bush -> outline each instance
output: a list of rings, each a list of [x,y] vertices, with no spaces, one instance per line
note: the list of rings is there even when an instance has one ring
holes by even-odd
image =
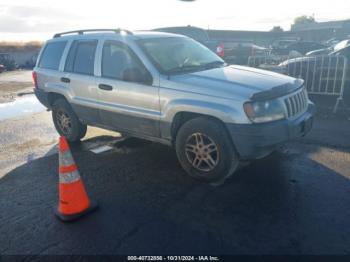
[[[0,64],[4,65],[5,69],[9,71],[16,69],[18,67],[14,60],[7,56],[3,56],[2,58],[0,55]]]

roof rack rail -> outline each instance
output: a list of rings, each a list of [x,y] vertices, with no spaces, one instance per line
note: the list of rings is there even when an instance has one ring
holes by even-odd
[[[55,38],[61,37],[62,35],[75,34],[83,35],[84,33],[91,32],[113,32],[117,34],[121,34],[119,33],[124,32],[128,34],[132,35],[132,33],[131,31],[119,28],[117,29],[91,29],[81,30],[69,31],[55,34],[54,37]]]

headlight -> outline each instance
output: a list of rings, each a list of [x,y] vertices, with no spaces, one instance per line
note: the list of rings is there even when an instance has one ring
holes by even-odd
[[[244,110],[246,114],[250,120],[256,123],[260,123],[273,121],[278,120],[285,118],[285,111],[284,106],[282,102],[276,99],[274,100],[266,101],[246,102],[244,105]]]

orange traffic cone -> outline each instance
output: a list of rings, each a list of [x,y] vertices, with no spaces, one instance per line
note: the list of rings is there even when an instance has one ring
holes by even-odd
[[[77,219],[82,216],[92,211],[97,208],[97,204],[89,199],[82,181],[66,140],[62,135],[59,139],[59,202],[58,207],[56,211],[56,215],[63,221],[71,221]]]

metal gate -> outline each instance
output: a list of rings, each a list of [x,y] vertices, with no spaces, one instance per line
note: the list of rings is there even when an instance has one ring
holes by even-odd
[[[250,57],[248,60],[248,66],[258,67],[264,69],[286,74],[293,77],[303,79],[308,92],[310,94],[337,96],[337,100],[333,110],[335,114],[340,104],[343,100],[345,86],[350,86],[350,81],[347,81],[348,62],[346,57],[338,55],[326,55],[324,56],[302,57],[287,59],[284,57],[280,58],[288,61],[278,65],[277,62],[279,62],[277,58],[259,57]]]
[[[347,61],[346,57],[337,55],[329,55],[303,58],[305,57],[290,59],[286,66],[286,74],[294,77],[304,79],[308,93],[312,94],[323,95],[337,96],[337,100],[333,110],[335,114],[337,110],[340,102],[342,102],[344,93],[344,88],[346,83],[347,69]]]

